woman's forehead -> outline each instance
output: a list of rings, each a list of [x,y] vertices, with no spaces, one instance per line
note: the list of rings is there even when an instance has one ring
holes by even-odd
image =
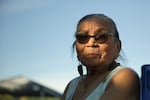
[[[102,30],[109,31],[110,31],[110,26],[107,22],[103,21],[91,20],[88,20],[81,22],[79,25],[77,30],[79,31],[82,30],[88,30],[86,31],[94,29],[98,31],[104,31]]]

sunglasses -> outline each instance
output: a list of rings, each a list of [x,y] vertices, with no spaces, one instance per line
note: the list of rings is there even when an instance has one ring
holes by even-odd
[[[85,33],[76,33],[76,40],[81,44],[86,44],[88,42],[90,38],[94,38],[97,43],[102,44],[106,43],[108,40],[113,34],[111,33],[100,33],[93,36],[91,36]]]

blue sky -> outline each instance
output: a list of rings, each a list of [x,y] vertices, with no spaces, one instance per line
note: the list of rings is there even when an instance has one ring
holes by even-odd
[[[120,35],[122,42],[122,48],[128,60],[128,61],[125,65],[133,68],[141,77],[141,65],[150,63],[150,53],[149,55],[150,47],[150,32],[149,28],[150,24],[150,11],[149,13],[150,5],[150,0],[123,0],[125,1],[117,0],[54,0],[0,0],[0,69],[0,79],[10,78],[19,75],[27,77],[42,84],[62,92],[67,84],[70,80],[78,75],[76,68],[78,62],[76,58],[76,54],[72,55],[72,51],[71,47],[74,40],[74,34],[78,20],[82,17],[88,14],[93,13],[102,13],[112,18],[116,22]]]

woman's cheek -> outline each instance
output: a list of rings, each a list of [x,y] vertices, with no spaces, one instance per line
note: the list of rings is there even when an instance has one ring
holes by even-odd
[[[111,47],[107,47],[102,49],[101,50],[101,55],[102,53],[101,61],[107,64],[111,63],[114,57],[114,49],[113,51]]]
[[[79,45],[77,45],[76,48],[78,60],[81,61],[82,57],[84,53],[84,49],[83,46]]]

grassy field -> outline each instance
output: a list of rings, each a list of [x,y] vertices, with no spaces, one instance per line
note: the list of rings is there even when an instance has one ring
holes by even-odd
[[[37,97],[32,97],[26,96],[16,97],[9,95],[4,95],[0,94],[0,100],[60,100],[60,98],[48,97],[43,98]]]

